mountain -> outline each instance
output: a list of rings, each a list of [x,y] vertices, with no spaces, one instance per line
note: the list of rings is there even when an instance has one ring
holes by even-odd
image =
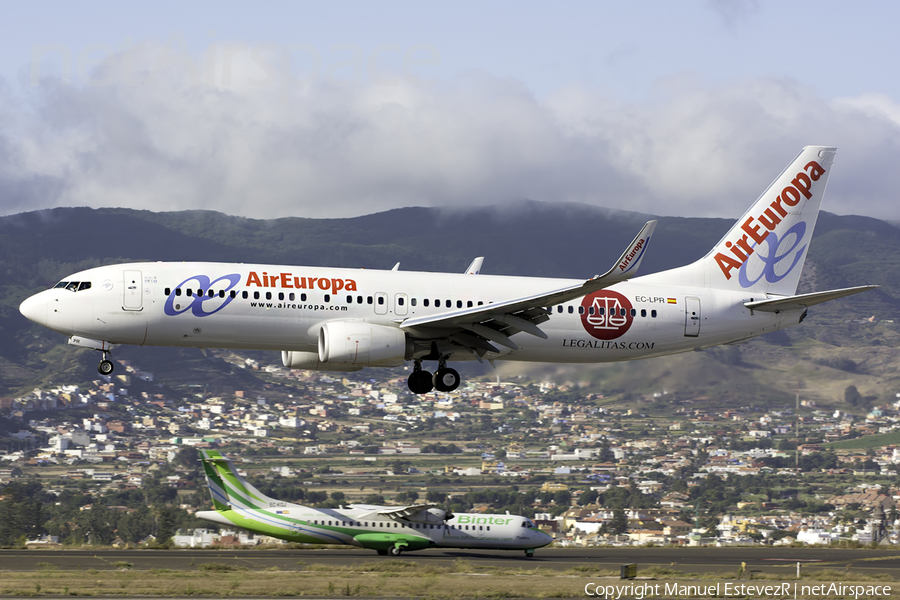
[[[461,272],[475,256],[486,256],[483,273],[586,278],[605,271],[650,215],[571,204],[553,204],[526,201],[468,210],[433,208],[406,208],[347,219],[247,219],[206,211],[159,213],[121,209],[64,208],[0,217],[0,395],[16,394],[45,381],[84,381],[95,378],[96,353],[69,348],[62,337],[30,323],[18,314],[18,304],[27,296],[52,285],[74,271],[98,265],[129,261],[192,260],[377,268],[390,268],[399,261],[403,270]],[[779,355],[794,356],[800,365],[866,363],[855,376],[865,379],[861,386],[886,397],[894,384],[891,363],[898,338],[893,323],[900,305],[900,228],[876,219],[820,213],[801,285],[801,292],[872,283],[883,285],[882,289],[816,307],[802,326],[762,338],[729,355],[732,349],[670,359],[676,373],[703,367],[695,361],[729,362],[731,374],[746,371],[749,388],[783,395],[788,386],[755,375],[773,367]],[[660,222],[641,269],[647,273],[686,264],[704,255],[734,222],[729,219],[658,217]],[[676,386],[701,395],[727,388],[727,382],[674,376],[671,368],[650,369],[656,374],[648,378],[640,361],[626,365],[578,368],[580,378],[594,382],[620,380],[614,389]],[[168,372],[198,367],[198,352],[172,349],[119,349],[115,355],[166,361]],[[517,365],[514,372],[571,372],[566,367]],[[835,396],[834,384],[821,385],[822,393]],[[277,353],[259,353],[273,363],[281,360]],[[873,315],[874,322],[865,326],[858,323]]]

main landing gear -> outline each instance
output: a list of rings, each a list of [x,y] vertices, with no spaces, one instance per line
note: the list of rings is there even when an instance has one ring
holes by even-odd
[[[441,392],[451,392],[459,387],[461,379],[459,373],[455,370],[446,366],[446,359],[442,358],[439,362],[438,369],[433,375],[429,372],[422,369],[421,360],[416,360],[414,369],[408,379],[408,388],[415,394],[422,394],[427,393],[435,389]]]

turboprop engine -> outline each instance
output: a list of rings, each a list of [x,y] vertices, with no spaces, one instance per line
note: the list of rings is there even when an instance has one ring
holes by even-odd
[[[413,345],[407,339],[405,332],[396,327],[372,324],[364,321],[331,321],[323,325],[319,332],[318,345],[318,359],[326,365],[357,367],[377,366],[382,367],[400,366],[411,353]]]
[[[443,524],[447,519],[451,519],[455,516],[450,512],[440,508],[431,508],[419,511],[407,517],[407,520],[414,522],[424,523]]]

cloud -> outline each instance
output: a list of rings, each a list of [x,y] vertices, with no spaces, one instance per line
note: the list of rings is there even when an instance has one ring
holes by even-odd
[[[794,80],[757,78],[717,85],[684,74],[660,81],[647,101],[633,105],[574,85],[539,99],[518,81],[473,71],[427,85],[408,77],[394,77],[391,85],[297,75],[275,50],[236,54],[226,82],[222,70],[212,80],[203,56],[196,62],[145,45],[107,59],[87,81],[74,84],[50,78],[18,95],[0,86],[0,212],[6,214],[56,206],[116,206],[155,210],[210,209],[259,219],[283,216],[338,217],[370,213],[402,206],[473,206],[519,199],[584,203],[656,214],[696,216],[738,216],[806,144],[838,145],[840,152],[825,204],[826,210],[899,219],[894,195],[898,182],[900,106],[882,95],[828,100]]]

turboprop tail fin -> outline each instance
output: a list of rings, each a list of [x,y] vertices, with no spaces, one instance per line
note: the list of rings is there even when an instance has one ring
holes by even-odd
[[[677,270],[683,282],[723,289],[745,290],[757,294],[788,296],[795,294],[835,154],[837,148],[821,146],[807,146],[799,154],[705,257],[692,264]]]
[[[201,450],[201,457],[209,488],[216,510],[227,510],[235,504],[247,508],[261,508],[268,507],[273,500],[254,487],[241,476],[234,467],[232,461],[217,451],[211,450]]]

